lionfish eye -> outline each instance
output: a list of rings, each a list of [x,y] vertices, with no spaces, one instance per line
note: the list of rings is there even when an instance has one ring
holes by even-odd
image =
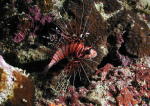
[[[85,52],[85,55],[89,55],[90,54],[90,50],[92,49],[87,49],[89,50],[85,50],[84,54]]]

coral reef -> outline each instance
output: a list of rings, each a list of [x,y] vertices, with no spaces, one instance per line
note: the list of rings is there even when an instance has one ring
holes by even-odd
[[[0,105],[19,106],[53,106],[57,105],[64,106],[104,106],[108,105],[115,106],[127,106],[131,105],[148,106],[150,105],[150,57],[150,1],[148,0],[70,0],[5,0],[1,0],[0,3],[1,14],[0,19],[0,93]],[[92,58],[82,58],[82,56],[75,56],[82,53],[83,57],[90,55],[92,49],[98,54]],[[44,74],[44,69],[53,58],[54,65],[49,68],[48,72]],[[85,51],[85,47],[93,48]],[[29,77],[26,73],[30,73]],[[28,70],[26,72],[22,69]]]
[[[0,103],[1,105],[5,103],[5,104],[10,105],[17,106],[15,105],[31,106],[33,105],[34,91],[34,86],[32,82],[29,78],[27,74],[26,74],[24,70],[16,68],[6,63],[2,56],[0,56]]]
[[[150,103],[149,94],[150,96],[149,85],[149,74],[150,68],[146,67],[142,65],[132,65],[128,67],[113,67],[112,65],[108,64],[96,73],[88,87],[80,87],[76,88],[75,86],[68,86],[66,92],[62,91],[58,94],[56,98],[49,101],[48,103],[62,104],[62,105],[66,106],[79,105],[88,106],[103,105],[101,106],[109,105],[113,106],[120,105],[126,105],[124,106],[133,105],[146,105],[148,106]]]
[[[36,62],[34,61],[40,61],[45,60],[49,58],[51,53],[48,52],[51,51],[47,48],[43,46],[40,47],[36,49],[29,49],[28,51],[26,50],[27,51],[23,50],[18,51],[15,55],[17,56],[18,63],[24,64],[27,63],[32,63],[32,61]]]

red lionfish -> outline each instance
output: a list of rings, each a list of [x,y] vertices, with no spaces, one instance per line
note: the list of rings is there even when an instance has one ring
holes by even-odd
[[[54,55],[53,56],[50,63],[48,65],[45,69],[45,72],[49,70],[47,69],[50,69],[52,66],[56,64],[61,60],[70,55],[72,55],[76,58],[81,59],[79,58],[87,59],[91,59],[96,57],[97,56],[97,52],[93,49],[91,48],[93,47],[88,47],[87,45],[87,47],[82,43],[73,43],[65,45],[58,49]]]
[[[99,63],[102,60],[103,54],[102,54],[98,45],[104,44],[105,45],[107,39],[106,28],[106,24],[103,20],[99,13],[96,9],[94,5],[94,2],[89,0],[78,0],[76,1],[66,0],[62,8],[62,11],[69,14],[70,17],[72,18],[71,21],[66,21],[62,19],[63,20],[57,20],[57,24],[61,30],[61,36],[65,38],[63,39],[66,39],[66,45],[65,43],[61,46],[56,51],[52,57],[51,61],[45,69],[45,72],[48,72],[47,71],[61,60],[67,57],[71,60],[67,66],[73,66],[74,63],[77,63],[84,71],[85,74],[88,71],[83,67],[86,66],[87,66],[88,70],[91,70],[91,71],[96,70]],[[72,71],[74,69],[72,69],[68,71]]]

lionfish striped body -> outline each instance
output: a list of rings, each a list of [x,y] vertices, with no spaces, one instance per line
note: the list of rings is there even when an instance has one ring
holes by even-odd
[[[58,49],[54,55],[53,56],[50,62],[46,68],[44,72],[47,72],[50,68],[61,60],[65,58],[65,57],[72,56],[78,59],[89,59],[93,58],[97,56],[97,52],[93,49],[92,48],[92,47],[85,46],[83,43],[73,43],[65,45]]]
[[[63,4],[68,8],[62,7],[63,11],[69,15],[68,13],[70,10],[73,16],[71,20],[72,21],[69,21],[61,19],[56,21],[56,22],[61,33],[60,34],[62,37],[68,44],[65,44],[56,51],[47,67],[45,68],[45,72],[49,70],[52,66],[56,64],[61,60],[65,58],[70,56],[74,58],[73,59],[72,62],[77,60],[78,62],[78,59],[81,64],[81,69],[85,70],[83,64],[91,69],[95,70],[95,69],[99,63],[97,62],[100,57],[101,59],[101,56],[96,54],[99,53],[99,52],[96,46],[95,45],[105,41],[105,31],[104,29],[106,25],[104,21],[103,23],[102,17],[99,14],[99,13],[94,6],[94,2],[87,0],[80,1],[80,3],[76,1],[72,0],[69,1]],[[92,59],[97,56],[96,60],[98,60],[96,61],[94,60]],[[88,63],[84,61],[81,60],[86,60],[89,62]],[[91,46],[86,46],[85,44],[89,45],[93,45],[90,47]],[[84,11],[86,10],[91,10],[89,11]],[[94,49],[91,47],[95,47],[95,49]],[[96,65],[93,65],[95,64],[96,62]],[[73,58],[68,58],[71,59]]]

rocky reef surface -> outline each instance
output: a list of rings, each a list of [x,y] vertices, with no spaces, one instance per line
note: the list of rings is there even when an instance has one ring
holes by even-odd
[[[142,106],[150,106],[150,0],[42,0],[1,0],[0,3],[0,27],[0,105],[5,106],[53,106],[57,105],[64,106]],[[97,52],[96,57],[92,58],[79,58],[79,54],[78,48],[84,49],[84,46],[69,46],[76,43],[83,44],[87,47],[90,47]],[[44,69],[52,59],[57,63],[51,67],[47,73],[44,73]],[[69,53],[71,51],[78,52],[70,56]],[[84,56],[93,56],[88,54],[91,52],[85,52]],[[60,48],[61,52],[55,52]],[[57,54],[54,60],[54,54],[57,53]],[[66,51],[68,47],[70,51]],[[61,51],[64,53],[62,57]]]
[[[14,67],[5,62],[5,61],[1,55],[0,58],[0,104],[2,104],[6,103],[6,105],[10,105],[15,106],[19,105],[26,106],[31,106],[33,105],[34,95],[34,87],[33,82],[29,78],[25,71],[16,67]]]

